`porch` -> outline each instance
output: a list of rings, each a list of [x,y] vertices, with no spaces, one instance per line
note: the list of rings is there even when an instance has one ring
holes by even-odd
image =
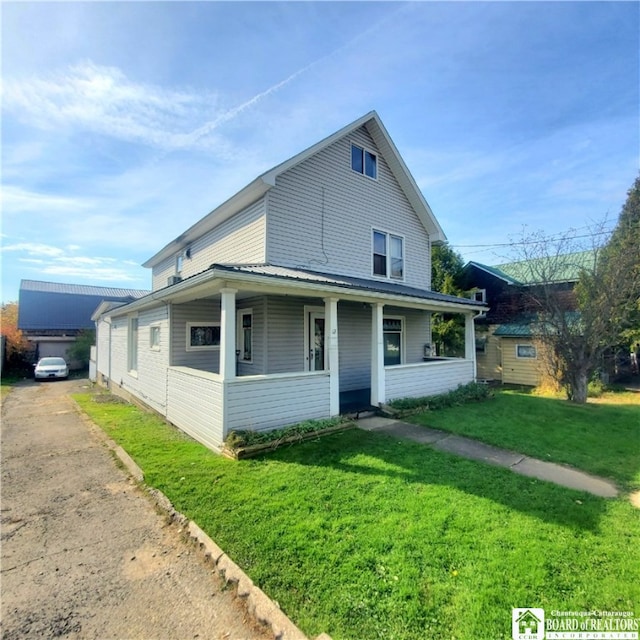
[[[118,358],[109,378],[120,379],[120,385],[161,411],[172,423],[213,449],[218,449],[232,429],[267,430],[307,420],[334,417],[345,411],[376,407],[398,397],[434,395],[474,380],[475,364],[474,317],[479,309],[477,303],[394,285],[392,294],[371,288],[372,283],[310,283],[297,279],[240,273],[226,267],[221,274],[209,273],[200,281],[179,283],[154,296],[153,303],[132,313],[135,303],[122,312],[109,329],[121,348],[127,349],[128,370],[122,371],[122,358]],[[435,359],[431,357],[431,313],[444,310],[463,314],[465,321],[465,357]],[[150,350],[141,350],[140,336],[149,335]]]

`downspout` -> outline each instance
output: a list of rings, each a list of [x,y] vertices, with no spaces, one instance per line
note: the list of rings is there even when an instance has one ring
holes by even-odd
[[[486,312],[483,311],[476,315],[472,319],[473,341],[473,382],[476,383],[477,381],[477,354],[475,342],[475,321],[481,318],[486,317]]]
[[[95,382],[98,383],[99,363],[98,335],[98,320],[94,321],[95,329],[94,336],[95,334],[95,362],[96,378]]]
[[[108,354],[109,358],[108,365],[108,373],[107,388],[111,390],[111,385],[112,353],[112,322],[110,317],[109,319],[104,321],[109,325]]]

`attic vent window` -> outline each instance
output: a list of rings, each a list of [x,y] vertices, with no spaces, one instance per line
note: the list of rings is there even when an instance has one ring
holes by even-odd
[[[369,177],[373,179],[377,179],[377,156],[374,154],[352,143],[351,148],[351,162],[352,170]]]

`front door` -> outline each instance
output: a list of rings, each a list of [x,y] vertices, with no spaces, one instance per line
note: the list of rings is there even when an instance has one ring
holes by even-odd
[[[324,313],[314,312],[310,312],[308,325],[309,329],[308,343],[309,345],[309,371],[320,371],[325,369],[325,320]]]

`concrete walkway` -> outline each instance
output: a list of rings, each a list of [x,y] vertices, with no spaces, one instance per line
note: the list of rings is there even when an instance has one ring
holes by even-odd
[[[357,421],[357,426],[363,430],[379,432],[431,446],[435,449],[464,457],[507,468],[516,473],[554,483],[565,487],[590,493],[599,497],[614,498],[618,496],[619,490],[613,482],[566,466],[540,460],[480,442],[476,440],[452,434],[447,432],[381,417],[371,417]]]

